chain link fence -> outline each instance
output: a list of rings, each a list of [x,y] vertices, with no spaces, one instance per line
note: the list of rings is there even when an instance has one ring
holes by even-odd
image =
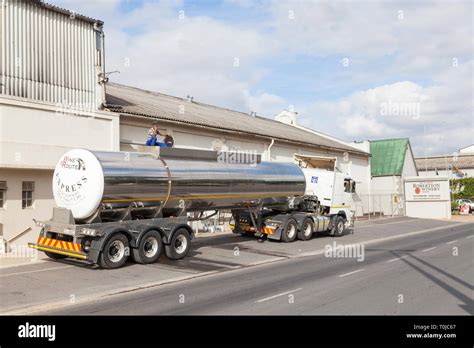
[[[405,204],[404,200],[405,198],[403,194],[367,194],[365,195],[358,195],[358,197],[354,199],[355,211],[355,216],[359,219],[374,219],[386,217],[401,216],[405,216]]]

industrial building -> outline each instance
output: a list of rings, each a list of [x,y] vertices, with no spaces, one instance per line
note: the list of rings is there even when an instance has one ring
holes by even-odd
[[[107,151],[135,151],[135,146],[144,144],[147,129],[157,120],[160,127],[172,133],[177,147],[197,149],[215,149],[254,152],[262,156],[264,160],[297,162],[299,158],[317,156],[337,158],[338,170],[350,174],[360,185],[361,194],[369,189],[369,153],[342,141],[296,126],[296,114],[284,110],[277,121],[261,117],[253,113],[244,113],[201,103],[190,98],[180,98],[112,83],[107,83],[104,51],[105,39],[102,22],[40,1],[20,0],[6,3],[1,9],[1,65],[2,89],[0,99],[0,237],[9,242],[21,244],[31,241],[37,236],[33,220],[49,219],[54,204],[51,187],[53,169],[60,156],[73,147]],[[284,120],[284,114],[294,120],[289,123]]]
[[[420,176],[444,176],[452,179],[469,178],[474,177],[474,145],[469,145],[450,155],[444,155],[421,157],[415,159]]]
[[[105,110],[101,106],[105,99],[104,59],[102,22],[38,1],[20,1],[4,2],[0,10],[0,41],[0,70],[2,85],[0,101],[0,236],[12,243],[22,243],[34,239],[33,219],[49,218],[53,204],[51,185],[53,169],[61,155],[69,149],[79,147],[109,151],[119,150],[119,115]]]
[[[401,138],[397,139],[388,139],[353,143],[351,144],[371,153],[370,166],[370,177],[371,175],[369,194],[362,192],[360,196],[361,200],[358,213],[360,215],[368,214],[372,213],[387,216],[404,214],[404,188],[403,184],[404,178],[418,176],[418,172],[410,142],[408,138]]]

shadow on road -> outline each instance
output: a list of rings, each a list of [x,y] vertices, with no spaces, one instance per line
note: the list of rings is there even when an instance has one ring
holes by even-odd
[[[424,270],[420,267],[416,265],[407,258],[401,258],[400,260],[429,279],[436,284],[454,296],[458,299],[464,303],[459,306],[469,314],[472,315],[474,314],[474,300],[464,294],[458,290],[454,288],[439,278],[432,274]],[[410,253],[406,253],[412,258],[426,266],[446,276],[471,290],[472,292],[473,286],[453,275],[452,275],[445,271],[424,261]],[[392,251],[392,254],[398,257],[401,257],[401,255],[394,251]]]

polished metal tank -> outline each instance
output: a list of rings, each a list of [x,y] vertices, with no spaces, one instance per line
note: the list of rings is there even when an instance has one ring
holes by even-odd
[[[100,152],[84,150],[73,150],[64,155],[56,168],[53,180],[53,192],[58,206],[71,209],[76,219],[85,220],[98,216],[103,220],[112,219],[145,218],[183,214],[184,212],[245,208],[249,206],[286,207],[292,198],[304,195],[305,187],[305,176],[296,164],[276,162],[229,163],[221,160],[217,152],[176,149],[162,149],[159,154],[127,152]],[[69,199],[65,191],[71,191],[76,182],[75,192],[82,191],[75,199]]]

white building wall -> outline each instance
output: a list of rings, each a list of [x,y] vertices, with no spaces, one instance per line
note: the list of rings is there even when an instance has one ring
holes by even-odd
[[[51,187],[53,170],[47,170],[23,169],[0,168],[0,181],[7,181],[7,189],[5,193],[5,202],[3,208],[0,208],[0,224],[4,239],[9,240],[26,231],[24,235],[15,240],[13,244],[23,244],[35,241],[38,235],[38,229],[34,226],[33,219],[41,220],[50,219],[52,215],[52,208],[54,204]],[[35,183],[35,187],[33,195],[33,206],[28,208],[22,209],[22,181],[31,181]]]
[[[437,175],[435,170],[429,170],[427,171],[423,170],[419,170],[419,175],[424,177],[427,176],[431,177],[434,176],[439,176],[448,177],[452,179],[460,178],[456,175],[456,174],[451,171],[453,170],[438,170],[438,174]],[[464,174],[465,172],[465,177],[469,177],[470,178],[474,177],[474,168],[470,169],[461,169]]]
[[[474,153],[474,144],[467,146],[459,150],[459,153],[464,154],[470,154]]]
[[[0,97],[0,167],[33,168],[54,168],[59,157],[70,148],[83,147],[95,150],[118,150],[119,117],[115,114],[101,111],[89,112],[70,110],[65,112],[45,103],[26,101],[11,97]]]
[[[417,176],[418,174],[416,164],[414,158],[410,149],[407,149],[404,162],[402,173],[402,177],[413,176]]]
[[[26,230],[32,229],[14,243],[21,243],[33,240],[37,234],[34,230],[33,218],[38,220],[50,218],[54,204],[51,189],[52,171],[60,157],[67,151],[73,148],[86,148],[94,150],[115,151],[119,150],[119,115],[103,111],[89,112],[74,110],[66,112],[60,112],[53,106],[46,103],[23,100],[19,98],[2,96],[0,100],[0,181],[6,181],[8,189],[6,195],[6,208],[0,209],[0,222],[2,226],[4,239],[9,240]],[[22,181],[35,181],[35,203],[33,207],[25,209],[21,209],[21,197]]]
[[[365,203],[370,206],[369,211],[382,214],[386,216],[397,215],[403,215],[403,180],[401,176],[384,176],[380,177],[373,177],[372,179],[371,186],[370,203]]]

